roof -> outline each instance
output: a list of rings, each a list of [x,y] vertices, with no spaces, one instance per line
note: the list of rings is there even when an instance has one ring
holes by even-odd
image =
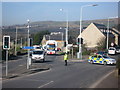
[[[94,23],[93,24],[100,30],[105,30],[105,32],[101,32],[106,36],[107,34],[107,30],[108,30],[106,26],[102,24]],[[114,36],[110,31],[109,35],[110,37],[114,37]],[[109,30],[112,30],[110,27]]]
[[[106,26],[102,24],[94,23],[93,23],[97,28],[102,29],[106,29]]]
[[[65,40],[64,35],[60,34],[52,34],[50,35],[45,35],[46,40],[57,40],[62,41],[62,38],[64,41],[64,38]]]

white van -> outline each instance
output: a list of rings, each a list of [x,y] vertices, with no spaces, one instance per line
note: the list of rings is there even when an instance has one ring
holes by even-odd
[[[41,59],[44,63],[45,59],[45,52],[42,50],[34,50],[32,53],[32,60],[33,62],[37,61],[41,61]]]
[[[108,55],[109,54],[115,55],[116,53],[116,48],[114,47],[109,47],[108,51]]]

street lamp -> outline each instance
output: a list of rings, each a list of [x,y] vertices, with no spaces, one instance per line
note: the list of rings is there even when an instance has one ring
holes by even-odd
[[[27,25],[28,31],[28,48],[30,45],[29,35],[29,31],[30,25],[29,27],[30,20],[28,18],[27,23],[28,21],[28,27]],[[29,48],[28,50],[28,54],[27,65],[27,69],[29,69],[29,59],[30,57],[29,52]]]
[[[107,30],[107,41],[106,48],[108,51],[108,46],[109,34],[109,19],[111,18],[108,18]]]
[[[15,55],[17,55],[17,51],[16,53],[17,47],[17,33],[18,27],[16,27],[16,34],[15,45]]]
[[[108,17],[107,30],[107,41],[106,48],[108,51],[109,39],[109,32],[110,22],[110,18],[118,18],[118,16],[114,17]]]
[[[66,15],[66,54],[68,50],[67,46],[68,44],[68,10],[65,11]],[[60,9],[60,11],[63,11],[63,9]]]
[[[81,37],[82,25],[82,12],[84,7],[97,6],[99,5],[95,4],[92,4],[94,5],[85,5],[81,6],[80,13],[80,38],[79,51],[79,55],[78,56],[80,57],[77,57],[82,59],[82,54],[81,41]]]
[[[61,41],[63,41],[63,32],[60,32],[58,33],[62,35]],[[62,29],[62,27],[58,28],[61,29]]]

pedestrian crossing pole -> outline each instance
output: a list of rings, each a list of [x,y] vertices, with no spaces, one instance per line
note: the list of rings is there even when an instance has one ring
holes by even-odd
[[[8,75],[8,50],[6,50],[6,78]]]
[[[8,51],[10,48],[10,36],[3,36],[3,49],[6,50],[6,78],[8,75]]]

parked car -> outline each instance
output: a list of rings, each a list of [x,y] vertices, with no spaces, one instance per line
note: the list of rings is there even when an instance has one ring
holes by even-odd
[[[88,62],[92,63],[91,64],[95,63],[100,64],[105,64],[103,65],[110,64],[116,64],[116,60],[109,57],[105,55],[91,55],[93,56],[89,56]]]
[[[44,63],[45,59],[45,51],[41,50],[34,50],[32,54],[32,60],[33,62],[37,61],[41,61],[41,59]]]
[[[108,51],[108,55],[109,54],[115,55],[116,53],[116,48],[114,47],[109,47]]]
[[[33,50],[31,50],[29,51],[30,55],[31,56],[32,56]]]
[[[116,53],[120,53],[120,47],[118,45],[116,48]]]
[[[108,53],[104,51],[100,51],[95,54],[105,55]]]

